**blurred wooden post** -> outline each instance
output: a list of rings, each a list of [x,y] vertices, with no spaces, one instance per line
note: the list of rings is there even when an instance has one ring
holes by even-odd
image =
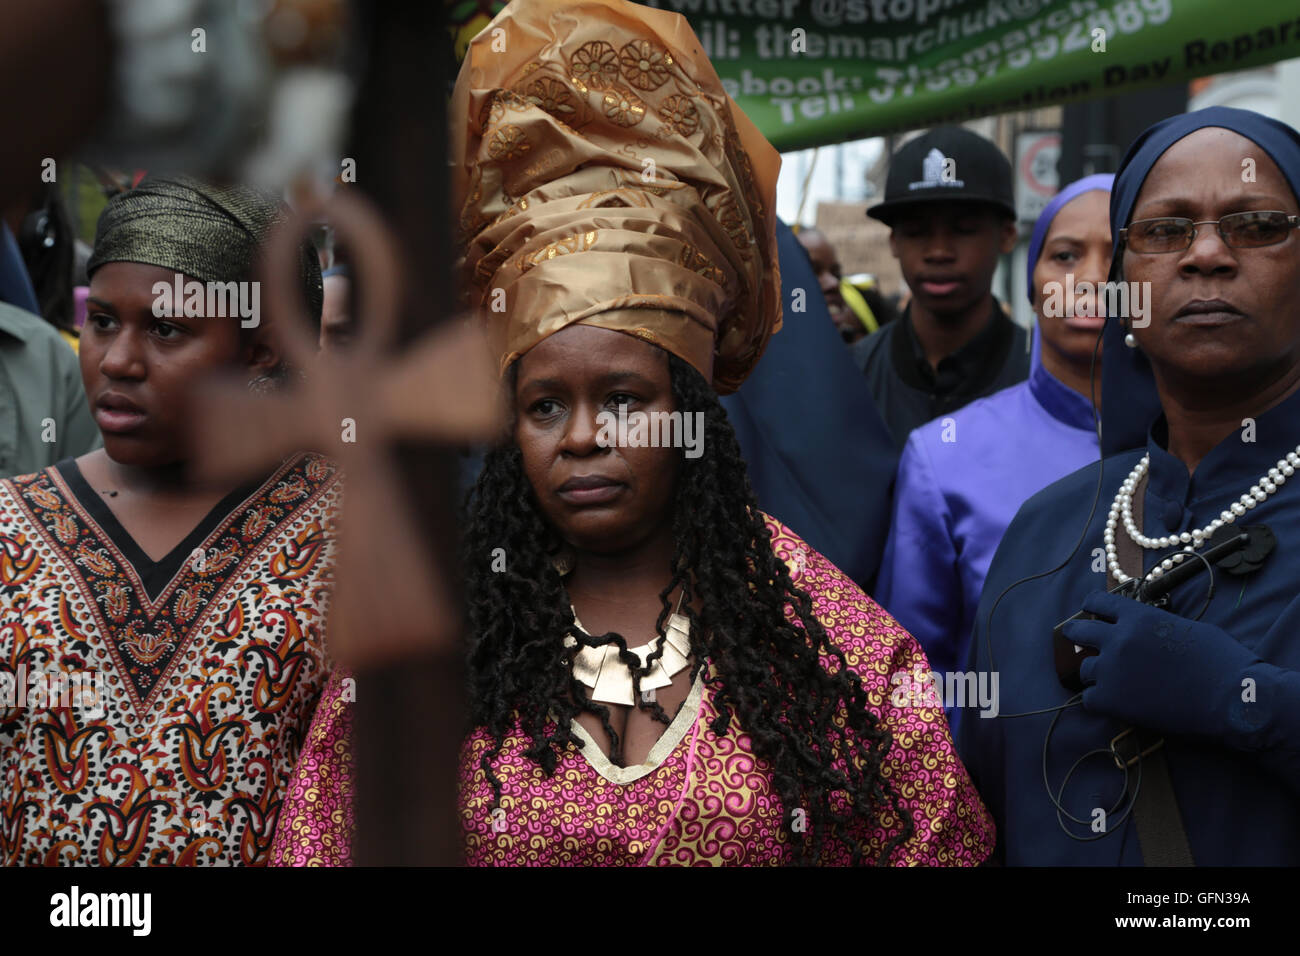
[[[409,268],[398,341],[406,343],[445,318],[451,283],[446,153],[446,105],[450,56],[442,4],[384,0],[353,4],[354,14],[369,20],[366,70],[353,113],[347,156],[356,160],[357,187],[376,203],[402,247]],[[403,661],[358,672],[354,738],[357,829],[353,856],[358,865],[455,865],[461,861],[461,840],[456,810],[457,751],[465,729],[460,648],[442,654],[419,650]],[[396,448],[399,469],[417,513],[411,517],[425,530],[439,568],[455,568],[456,459],[452,452],[430,446]],[[413,647],[425,645],[433,622],[410,621]]]

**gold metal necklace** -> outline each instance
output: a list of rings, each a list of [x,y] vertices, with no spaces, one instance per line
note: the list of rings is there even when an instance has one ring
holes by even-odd
[[[632,668],[620,659],[618,647],[612,643],[602,646],[584,647],[574,655],[572,667],[575,678],[591,689],[590,698],[594,701],[631,706],[636,704]],[[691,650],[689,618],[679,612],[684,592],[679,598],[677,611],[668,618],[664,635],[647,644],[629,648],[644,668],[648,657],[662,643],[663,652],[648,674],[640,678],[641,695],[648,701],[655,699],[655,690],[672,684],[672,677],[688,666]],[[581,624],[573,605],[574,626],[590,637],[590,632]],[[575,648],[579,643],[572,634],[565,636],[565,648]]]

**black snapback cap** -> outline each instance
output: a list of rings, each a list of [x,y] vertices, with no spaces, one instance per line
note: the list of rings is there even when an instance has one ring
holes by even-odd
[[[909,141],[897,150],[891,160],[887,176],[884,201],[866,210],[868,215],[890,225],[899,212],[909,207],[940,202],[989,204],[1016,218],[1010,160],[992,142],[962,127],[943,125]]]

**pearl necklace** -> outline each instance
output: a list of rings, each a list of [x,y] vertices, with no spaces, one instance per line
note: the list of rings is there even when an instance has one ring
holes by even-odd
[[[1300,445],[1268,470],[1262,478],[1217,518],[1201,529],[1154,538],[1145,536],[1137,527],[1132,514],[1132,496],[1149,467],[1149,455],[1144,455],[1120,487],[1109,513],[1104,534],[1105,551],[1109,570],[1120,584],[1134,580],[1120,568],[1115,541],[1119,521],[1122,516],[1126,532],[1133,541],[1145,549],[1161,549],[1183,544],[1183,550],[1165,559],[1146,576],[1153,579],[1179,564],[1223,526],[1234,523],[1236,519],[1263,502],[1300,469]]]

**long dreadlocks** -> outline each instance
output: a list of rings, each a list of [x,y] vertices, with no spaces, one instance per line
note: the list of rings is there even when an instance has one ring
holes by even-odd
[[[863,686],[814,615],[809,595],[794,585],[784,562],[774,554],[734,433],[713,390],[693,367],[669,354],[671,386],[678,411],[704,413],[706,455],[682,461],[673,513],[675,553],[656,628],[662,635],[670,610],[669,597],[679,585],[684,591],[683,612],[689,616],[695,660],[690,677],[693,683],[707,659],[714,667],[719,715],[711,730],[724,736],[736,721],[751,737],[756,754],[768,762],[801,863],[817,863],[829,839],[847,843],[855,863],[862,861],[863,849],[848,837],[847,825],[855,815],[872,824],[883,818],[901,823],[876,862],[887,863],[893,850],[913,835],[913,823],[880,768],[893,740],[870,711]],[[481,761],[499,804],[502,787],[491,766],[516,718],[531,742],[525,753],[552,775],[563,747],[582,744],[569,727],[579,712],[595,713],[610,736],[616,761],[622,747],[609,722],[610,709],[590,699],[568,664],[579,648],[613,643],[633,672],[637,703],[666,725],[672,721],[657,702],[641,699],[640,684],[660,650],[642,667],[620,634],[588,636],[575,627],[562,581],[551,560],[562,545],[539,511],[518,447],[512,443],[491,450],[467,503],[464,567],[471,637],[468,659],[472,721],[492,734],[496,745]],[[812,839],[791,824],[795,807],[807,807]],[[499,547],[512,557],[504,571],[490,571],[490,555]],[[838,791],[848,795],[848,810],[837,811],[831,797]],[[822,653],[837,663],[830,673],[821,665]],[[565,635],[572,635],[579,646],[565,649]],[[795,622],[786,619],[785,606],[793,608]]]

